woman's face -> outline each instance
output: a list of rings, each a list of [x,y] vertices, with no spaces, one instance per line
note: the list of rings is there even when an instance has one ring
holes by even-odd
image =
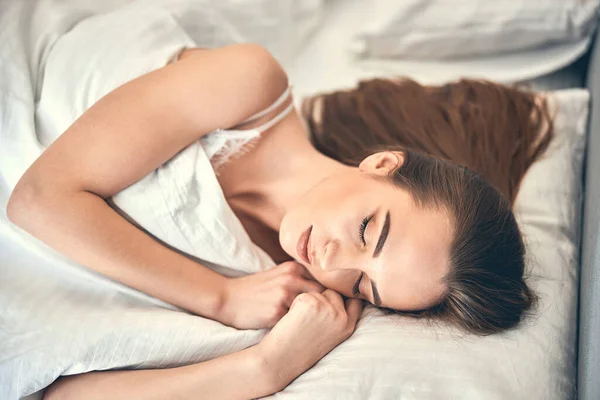
[[[367,157],[356,170],[329,177],[310,189],[284,217],[280,229],[280,243],[287,253],[306,267],[320,283],[348,297],[359,297],[379,306],[400,310],[416,310],[428,308],[436,303],[446,289],[440,280],[449,268],[449,251],[453,233],[450,220],[444,210],[430,210],[417,207],[408,192],[392,184],[387,177],[388,173],[400,165],[404,159],[401,152],[381,152]]]

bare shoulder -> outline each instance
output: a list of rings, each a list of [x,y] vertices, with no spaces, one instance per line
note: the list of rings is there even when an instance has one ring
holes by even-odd
[[[229,78],[237,85],[240,95],[247,95],[252,101],[254,110],[259,110],[271,104],[289,85],[287,73],[275,57],[263,46],[252,43],[239,43],[212,49],[204,48],[192,48],[184,50],[179,57],[179,62],[187,67],[192,74],[201,73],[207,58],[217,59],[220,66],[220,75],[225,79]]]
[[[254,44],[237,44],[208,50],[188,51],[180,60],[136,78],[113,90],[90,107],[39,157],[23,176],[12,194],[28,191],[17,188],[38,188],[53,195],[60,187],[62,191],[83,190],[108,198],[141,178],[167,161],[188,145],[216,129],[234,126],[272,104],[288,85],[287,76],[277,61],[266,49]]]

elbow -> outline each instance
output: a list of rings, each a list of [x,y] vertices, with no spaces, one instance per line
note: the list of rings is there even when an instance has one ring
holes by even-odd
[[[32,188],[22,178],[17,184],[10,196],[7,204],[6,213],[8,220],[15,225],[21,227],[24,218],[29,208],[28,204],[30,204],[34,196]]]
[[[35,182],[22,178],[17,184],[10,196],[7,204],[6,215],[9,221],[22,229],[27,230],[33,220],[35,221],[35,213],[43,203],[45,188],[48,185],[41,185]]]

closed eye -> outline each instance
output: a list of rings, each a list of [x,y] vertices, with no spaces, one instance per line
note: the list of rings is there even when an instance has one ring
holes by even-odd
[[[353,287],[352,292],[355,297],[357,297],[361,295],[360,289],[359,287],[363,277],[364,273],[362,271],[359,277],[355,283]]]
[[[372,218],[373,217],[369,217],[363,219],[359,227],[359,237],[362,243],[366,246],[365,233],[366,229],[368,224]]]

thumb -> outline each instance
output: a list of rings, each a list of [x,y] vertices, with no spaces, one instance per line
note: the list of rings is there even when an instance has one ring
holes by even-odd
[[[361,315],[364,307],[364,301],[361,299],[352,298],[348,298],[345,302],[345,306],[348,317],[348,321],[354,326],[357,322]]]

